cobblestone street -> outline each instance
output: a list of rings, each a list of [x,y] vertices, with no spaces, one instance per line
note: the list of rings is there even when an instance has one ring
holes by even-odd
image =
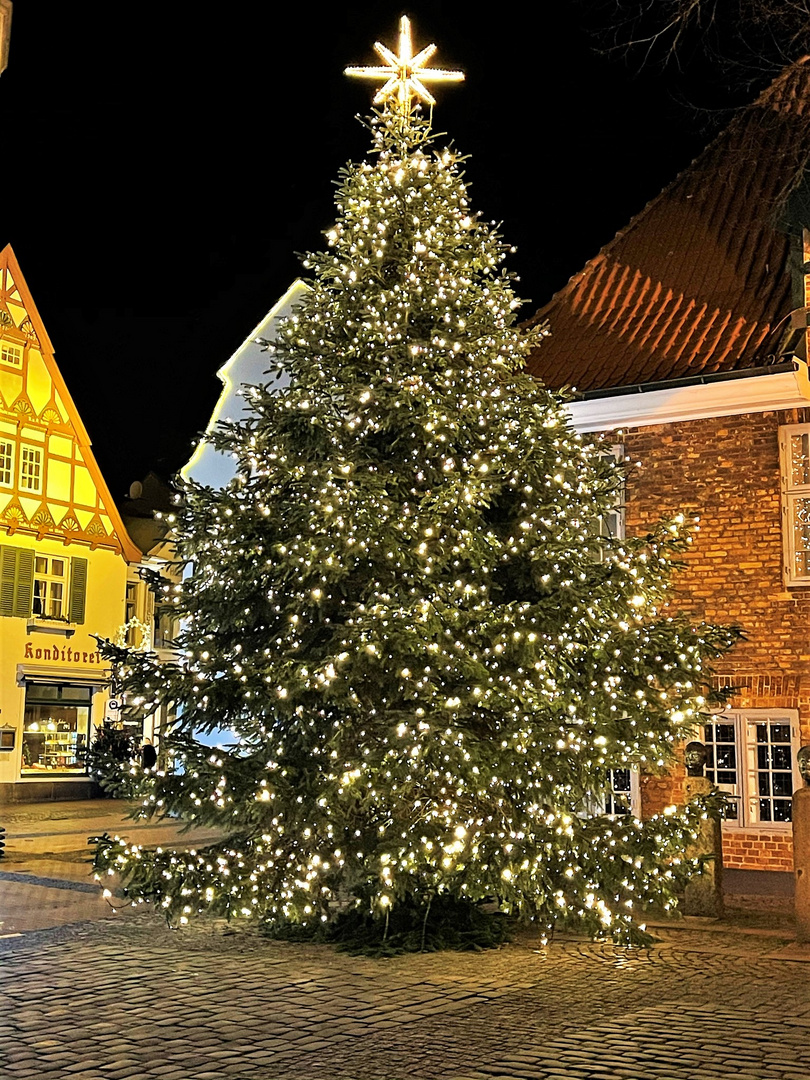
[[[810,1074],[810,968],[797,947],[775,936],[667,929],[663,942],[647,952],[572,941],[556,942],[543,951],[529,938],[494,953],[421,955],[385,960],[348,957],[323,946],[280,943],[199,923],[182,932],[170,932],[156,915],[143,909],[113,919],[1,940],[0,1073],[15,1080],[147,1080],[225,1080],[231,1076],[262,1080],[497,1080],[677,1080],[733,1078],[737,1080],[807,1080]]]
[[[693,921],[655,932],[662,940],[651,950],[625,950],[573,940],[558,940],[545,950],[528,935],[498,952],[417,955],[387,960],[348,957],[328,947],[266,941],[256,934],[198,920],[175,932],[151,909],[123,909],[115,918],[88,873],[87,834],[118,831],[154,843],[173,835],[177,826],[132,823],[125,804],[99,800],[83,803],[6,806],[3,812],[8,831],[7,856],[0,865],[0,1078],[7,1080],[406,1080],[809,1080],[810,1071],[810,949],[795,946],[792,920],[779,913],[780,901],[757,898],[756,932],[739,925]]]

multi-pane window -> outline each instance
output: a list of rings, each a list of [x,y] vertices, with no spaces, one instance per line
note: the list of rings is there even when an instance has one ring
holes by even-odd
[[[23,350],[22,346],[3,340],[0,344],[0,362],[16,367],[21,367],[23,358]]]
[[[0,486],[7,487],[13,486],[14,472],[14,441],[0,440]]]
[[[705,775],[726,794],[728,800],[725,815],[726,819],[738,822],[742,820],[738,760],[737,725],[733,718],[717,718],[704,726],[704,741],[707,751]]]
[[[704,725],[704,741],[707,749],[706,776],[727,794],[728,801],[727,820],[740,825],[768,824],[785,824],[791,821],[792,794],[797,781],[795,758],[799,735],[796,714],[791,710],[773,711],[749,710],[715,716],[711,722]]]
[[[783,540],[785,560],[785,578],[788,585],[795,584],[810,585],[810,424],[786,425],[780,428],[780,450],[783,497]]]
[[[790,722],[766,722],[755,724],[756,736],[756,773],[759,821],[785,822],[791,821],[793,782],[793,759]]]
[[[33,615],[58,619],[63,618],[66,613],[66,585],[67,559],[36,555],[34,559],[33,604]]]
[[[27,492],[38,493],[42,491],[42,450],[38,448],[29,446],[21,446],[20,475],[20,489]]]
[[[601,537],[624,539],[624,507],[618,503],[616,507],[608,512],[600,516],[599,523],[599,534]]]
[[[623,483],[616,493],[613,507],[599,517],[599,535],[606,538],[623,539],[625,535],[625,509],[624,486]],[[606,457],[611,457],[618,461],[622,461],[624,454],[624,446],[617,444]]]
[[[83,624],[85,620],[88,570],[88,558],[53,555],[9,545],[0,545],[0,617],[29,618],[33,616],[67,619],[73,624]]]
[[[586,814],[604,814],[621,816],[631,814],[637,817],[640,816],[640,800],[639,775],[637,770],[628,767],[608,769],[606,786],[597,798],[588,798],[586,806]]]
[[[612,815],[622,815],[634,812],[635,794],[633,779],[633,773],[629,767],[609,770],[609,782],[610,786],[605,796],[605,813]]]

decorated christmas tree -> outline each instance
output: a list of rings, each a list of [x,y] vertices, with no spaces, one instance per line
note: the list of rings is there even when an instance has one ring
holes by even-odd
[[[404,904],[426,912],[441,897],[474,904],[486,899],[547,929],[560,923],[629,941],[636,917],[653,901],[666,905],[696,866],[682,855],[707,807],[702,803],[642,823],[630,813],[603,813],[612,769],[662,768],[707,707],[705,662],[730,646],[734,633],[662,613],[674,561],[688,542],[680,521],[664,522],[651,534],[621,541],[604,534],[624,478],[613,456],[571,430],[562,403],[521,370],[531,340],[515,322],[519,303],[503,264],[508,248],[472,209],[458,153],[438,145],[416,98],[428,99],[430,49],[412,57],[407,23],[403,21],[399,57],[378,45],[391,78],[378,96],[369,160],[344,168],[326,249],[305,259],[310,288],[279,332],[267,363],[286,378],[247,389],[250,415],[216,433],[216,445],[235,456],[237,477],[220,491],[185,482],[179,498],[173,537],[187,576],[169,595],[183,621],[176,663],[109,645],[131,713],[145,715],[168,704],[178,718],[163,747],[171,764],[142,778],[143,814],[171,814],[222,829],[223,841],[197,852],[148,851],[106,839],[98,846],[97,867],[119,873],[133,898],[155,901],[181,922],[198,911],[259,918],[274,926],[329,924],[347,904],[382,919]],[[212,752],[197,736],[219,728],[238,733],[238,743]]]

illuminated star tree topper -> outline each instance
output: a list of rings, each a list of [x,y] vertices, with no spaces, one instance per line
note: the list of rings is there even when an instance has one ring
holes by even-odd
[[[374,48],[385,62],[385,66],[350,66],[345,69],[345,75],[376,80],[383,79],[387,80],[374,97],[374,105],[395,101],[395,109],[407,115],[411,111],[414,97],[431,106],[436,102],[425,83],[453,82],[464,81],[464,72],[425,67],[437,50],[435,43],[427,46],[414,57],[410,21],[405,15],[400,19],[399,50],[398,56],[380,42],[375,42]]]

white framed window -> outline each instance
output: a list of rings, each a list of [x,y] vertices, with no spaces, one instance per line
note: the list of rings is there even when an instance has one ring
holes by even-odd
[[[33,616],[59,618],[78,625],[85,623],[88,573],[88,558],[48,555],[25,548],[19,548],[9,545],[0,545],[0,617],[29,618]]]
[[[639,770],[628,767],[608,769],[607,784],[600,797],[591,797],[587,799],[584,814],[588,816],[605,814],[619,816],[631,814],[636,817],[641,817]]]
[[[21,449],[20,462],[20,489],[32,493],[40,493],[42,489],[42,449],[35,447],[22,445]]]
[[[771,710],[753,709],[722,712],[703,725],[703,738],[707,750],[706,777],[728,796],[729,806],[725,821],[730,825],[781,828],[789,828],[792,818],[792,795],[795,787],[802,786],[796,763],[796,753],[800,744],[798,713],[794,710]]]
[[[14,453],[15,445],[13,441],[5,440],[0,439],[0,486],[5,487],[12,487],[14,480]]]
[[[624,482],[615,494],[614,505],[612,509],[600,516],[599,521],[599,535],[606,538],[625,539],[625,497]],[[616,443],[604,456],[608,458],[612,458],[619,462],[624,461],[624,446]]]
[[[810,585],[810,424],[783,425],[779,430],[783,525],[784,572],[786,585]]]
[[[0,342],[0,362],[7,365],[18,368],[22,367],[23,355],[23,346],[4,340]]]
[[[34,559],[33,598],[32,615],[48,618],[61,619],[67,615],[67,578],[68,562],[67,558],[36,555]]]
[[[613,815],[620,815],[631,814],[637,817],[640,816],[640,798],[639,775],[637,770],[628,767],[609,770],[609,788],[606,793],[604,812]]]

